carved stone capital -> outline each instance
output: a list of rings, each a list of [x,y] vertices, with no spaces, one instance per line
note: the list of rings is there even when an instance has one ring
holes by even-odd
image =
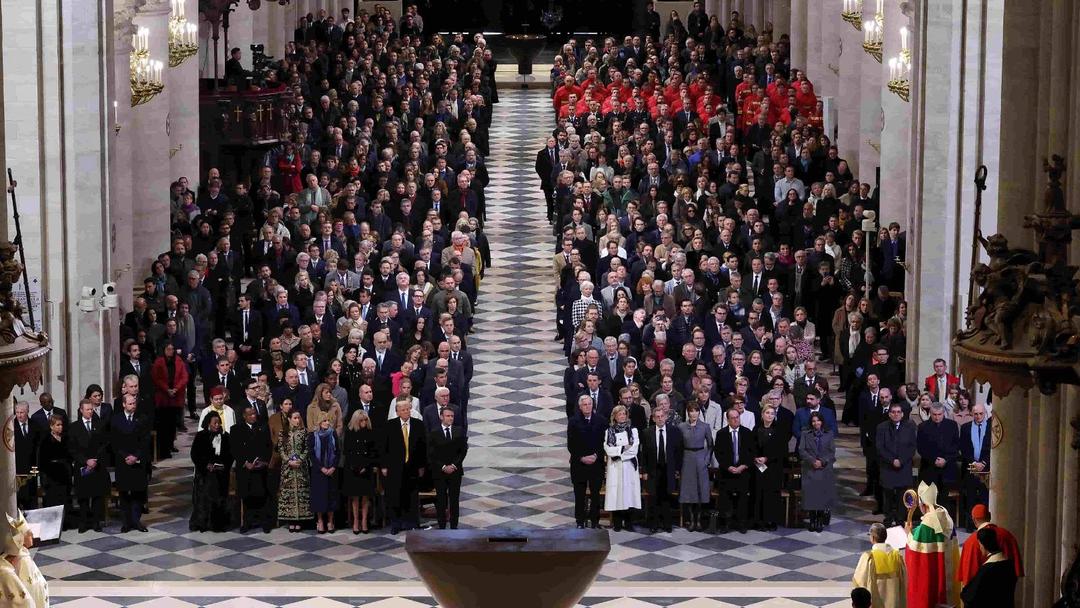
[[[133,21],[134,17],[147,0],[115,0],[113,14],[115,45],[117,53],[126,54],[132,51],[132,37],[138,30]]]

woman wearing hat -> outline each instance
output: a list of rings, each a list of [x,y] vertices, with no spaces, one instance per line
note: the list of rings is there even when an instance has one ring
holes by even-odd
[[[221,417],[223,432],[228,433],[232,427],[236,424],[236,418],[233,409],[225,405],[226,389],[220,385],[211,389],[210,396],[210,403],[204,408],[199,417],[199,424],[200,428],[205,428],[203,424],[205,418],[212,412],[216,413]]]

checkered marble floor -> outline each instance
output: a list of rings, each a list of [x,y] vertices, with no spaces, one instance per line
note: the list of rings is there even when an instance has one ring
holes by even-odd
[[[487,230],[495,261],[483,280],[476,330],[470,345],[477,364],[472,387],[470,448],[461,500],[463,528],[572,526],[573,502],[567,462],[561,380],[564,361],[559,343],[553,342],[554,315],[550,261],[552,239],[533,161],[553,122],[550,102],[544,91],[501,90],[491,133]],[[382,608],[432,606],[403,550],[404,535],[390,536],[382,529],[361,537],[340,531],[331,535],[273,533],[190,533],[186,527],[190,508],[190,433],[179,437],[180,455],[159,464],[151,494],[150,533],[119,535],[115,519],[104,533],[65,533],[62,544],[37,551],[38,566],[54,583],[54,605],[69,608],[156,607],[378,606]],[[861,483],[862,460],[854,431],[843,428],[840,449],[842,503],[829,530],[818,535],[798,528],[715,536],[678,530],[670,534],[612,533],[612,551],[595,587],[582,605],[599,607],[810,606],[838,605],[865,542],[867,503],[856,495]],[[243,587],[241,581],[293,589],[293,595],[274,597]],[[652,585],[649,594],[629,596],[623,586]],[[786,585],[802,585],[794,592],[785,592]]]

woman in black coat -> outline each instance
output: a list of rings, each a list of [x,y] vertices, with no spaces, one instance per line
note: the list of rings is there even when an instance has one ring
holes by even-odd
[[[577,396],[580,389],[576,386],[575,379],[575,374],[577,369],[585,365],[585,351],[579,351],[574,356],[571,363],[564,370],[563,379],[563,383],[565,395],[565,406],[568,419],[573,417],[577,409]]]
[[[343,444],[344,468],[341,494],[349,499],[353,534],[368,533],[369,512],[375,492],[377,467],[379,459],[379,453],[376,433],[368,416],[363,410],[358,410],[353,413],[345,432]]]
[[[765,406],[761,413],[761,422],[753,429],[754,444],[753,448],[754,464],[751,468],[754,482],[752,518],[756,530],[775,530],[782,515],[781,491],[784,478],[784,462],[787,456],[787,449],[790,432],[777,419],[777,408],[771,404]],[[761,465],[766,467],[764,471],[760,470]]]
[[[63,416],[53,414],[48,421],[50,433],[43,438],[39,444],[37,458],[44,493],[43,506],[47,507],[63,505],[67,512],[71,496],[72,480],[72,460],[63,431],[65,420]]]
[[[189,525],[189,530],[201,532],[209,530],[221,533],[228,528],[229,514],[227,503],[229,492],[229,470],[233,459],[231,453],[228,434],[223,432],[221,416],[212,411],[203,420],[200,431],[195,436],[191,450],[191,456],[194,466],[193,497],[193,507]]]

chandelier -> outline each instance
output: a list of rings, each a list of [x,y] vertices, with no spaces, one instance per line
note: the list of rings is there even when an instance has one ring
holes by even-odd
[[[150,59],[149,50],[149,28],[141,27],[133,37],[133,50],[130,55],[130,70],[131,106],[134,107],[148,102],[165,89],[162,78],[163,68],[162,62]]]
[[[172,8],[168,26],[168,39],[169,58],[168,62],[170,67],[177,67],[190,57],[197,53],[198,47],[197,35],[198,31],[197,25],[186,20],[184,0],[171,0]]]
[[[890,78],[887,84],[888,89],[907,103],[910,99],[911,52],[908,44],[909,30],[905,27],[900,27],[901,49],[898,56],[890,58],[889,63]]]
[[[863,30],[864,34],[863,49],[875,59],[878,63],[882,63],[883,34],[884,28],[883,0],[877,0],[877,10],[872,20],[865,21]]]
[[[862,10],[863,0],[843,0],[843,9],[841,15],[842,19],[850,24],[857,30],[862,30]]]

